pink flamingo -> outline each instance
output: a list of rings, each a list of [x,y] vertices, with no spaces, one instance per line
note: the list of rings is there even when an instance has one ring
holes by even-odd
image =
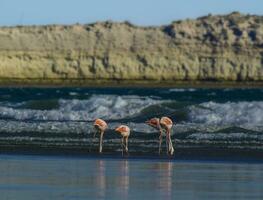
[[[94,124],[93,124],[97,132],[98,130],[100,133],[99,148],[99,153],[102,153],[103,143],[103,137],[104,133],[108,126],[106,122],[104,120],[100,119],[96,119],[94,122]],[[95,138],[96,133],[95,131],[94,136]]]
[[[115,129],[115,131],[121,134],[122,138],[121,142],[122,146],[122,156],[125,148],[125,152],[128,153],[128,139],[130,135],[130,128],[128,126],[124,125],[121,125]]]
[[[161,153],[162,135],[162,130],[163,128],[166,132],[166,140],[167,150],[167,154],[173,155],[174,151],[174,150],[171,138],[171,131],[173,124],[172,120],[170,118],[166,117],[162,117],[161,119],[157,118],[153,118],[147,121],[146,120],[146,125],[147,124],[156,129],[160,132],[159,139],[159,154]]]

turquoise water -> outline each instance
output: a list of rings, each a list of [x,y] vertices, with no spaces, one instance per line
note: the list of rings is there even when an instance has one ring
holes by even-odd
[[[48,199],[72,199],[76,200],[93,199],[153,199],[183,199],[187,200],[194,199],[200,199],[204,200],[215,199],[263,199],[263,165],[255,163],[211,162],[183,161],[134,160],[116,159],[94,159],[83,157],[43,156],[0,155],[0,185],[1,199],[19,199],[23,200]]]

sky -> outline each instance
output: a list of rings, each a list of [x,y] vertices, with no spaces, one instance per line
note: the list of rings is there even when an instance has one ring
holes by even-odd
[[[137,25],[147,26],[148,25],[159,25],[168,24],[174,20],[199,17],[209,14],[226,14],[235,11],[247,14],[252,14],[263,15],[263,0],[0,0],[0,26],[27,25],[60,24],[70,24],[79,23],[84,24],[99,21],[111,20],[114,21],[123,21],[127,20]]]

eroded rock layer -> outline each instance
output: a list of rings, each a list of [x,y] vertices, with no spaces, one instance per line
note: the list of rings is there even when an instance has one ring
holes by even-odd
[[[245,15],[237,13],[232,13],[224,16],[207,16],[192,20],[176,21],[167,26],[153,27],[139,27],[126,22],[121,23],[103,22],[86,25],[75,25],[65,26],[59,25],[37,26],[5,27],[0,28],[0,80],[15,80],[26,81],[35,80],[34,84],[40,81],[52,84],[52,80],[58,80],[62,83],[69,80],[89,82],[93,80],[98,82],[102,80],[145,81],[150,84],[155,81],[162,83],[178,81],[263,81],[263,16]]]

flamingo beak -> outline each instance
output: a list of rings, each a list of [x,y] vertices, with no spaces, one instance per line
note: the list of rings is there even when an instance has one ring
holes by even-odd
[[[150,121],[148,120],[144,122],[149,125],[150,123]]]

